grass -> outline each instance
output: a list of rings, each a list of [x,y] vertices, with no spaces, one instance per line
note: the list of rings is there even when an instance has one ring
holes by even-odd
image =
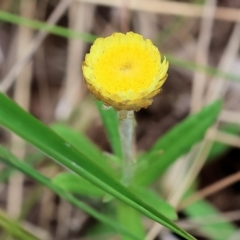
[[[94,42],[97,36],[93,34],[84,32],[84,26],[80,32],[75,30],[76,23],[69,21],[69,16],[63,15],[59,23],[55,26],[28,16],[27,8],[20,10],[17,14],[10,11],[11,3],[0,14],[1,27],[0,32],[15,40],[8,48],[1,49],[4,54],[3,63],[7,70],[11,70],[11,65],[15,60],[12,55],[17,55],[17,47],[21,40],[17,38],[17,31],[20,27],[34,34],[40,31],[46,32],[49,36],[40,48],[33,51],[34,59],[21,66],[21,76],[30,76],[30,82],[34,80],[30,94],[30,101],[25,102],[26,106],[31,103],[31,109],[35,114],[41,112],[39,116],[43,119],[50,112],[52,126],[48,127],[23,110],[1,93],[0,98],[0,124],[13,133],[18,135],[25,141],[31,144],[25,146],[26,156],[20,157],[17,150],[14,155],[9,149],[13,149],[9,141],[5,140],[4,145],[0,147],[0,159],[5,166],[0,172],[1,183],[9,181],[8,186],[12,184],[11,180],[17,171],[21,172],[27,179],[31,178],[36,186],[31,187],[31,191],[38,193],[41,188],[47,188],[51,193],[63,199],[80,212],[84,211],[87,217],[95,218],[96,223],[94,227],[85,222],[89,230],[79,235],[79,225],[76,232],[71,233],[74,226],[64,226],[62,230],[67,239],[71,240],[75,237],[85,237],[89,239],[94,239],[94,233],[97,239],[112,239],[118,235],[124,240],[139,239],[153,239],[157,234],[161,234],[161,228],[153,221],[161,224],[186,239],[195,239],[191,236],[196,232],[191,230],[187,231],[176,222],[178,208],[184,200],[186,194],[194,195],[197,190],[193,188],[192,192],[188,192],[187,186],[197,184],[199,171],[204,166],[208,156],[210,161],[217,156],[223,155],[231,146],[224,144],[214,144],[211,152],[198,147],[199,142],[208,140],[215,141],[222,141],[210,134],[209,130],[221,129],[220,125],[212,126],[216,121],[222,108],[219,101],[201,109],[199,113],[187,117],[156,140],[150,149],[141,153],[137,152],[137,163],[133,182],[127,187],[119,183],[122,178],[122,155],[121,144],[118,130],[119,124],[116,112],[112,110],[108,111],[102,109],[102,103],[98,102],[91,108],[89,116],[86,108],[78,112],[78,105],[84,106],[83,102],[88,100],[81,96],[81,101],[75,99],[71,106],[74,110],[74,125],[70,126],[70,118],[60,124],[54,117],[55,108],[49,108],[62,97],[61,92],[64,87],[64,83],[59,83],[59,77],[64,78],[61,61],[69,64],[66,54],[60,55],[62,51],[68,51],[69,56],[75,56],[74,71],[65,73],[75,77],[80,70],[81,60],[86,50],[78,46],[81,52],[71,51],[70,42],[85,43],[85,47]],[[51,235],[51,239],[59,240],[53,232],[49,222],[53,219],[60,222],[62,220],[55,204],[51,204],[51,200],[41,201],[41,196],[33,199],[31,194],[27,199],[23,198],[24,204],[23,209],[19,208],[17,215],[11,217],[9,212],[0,212],[0,223],[2,230],[2,240],[7,239],[9,234],[14,239],[41,239],[37,233],[25,229],[18,218],[31,222],[29,217],[36,204],[41,204],[48,211],[39,213],[41,218],[47,223],[45,226],[35,223],[35,227],[42,232],[46,231]],[[203,223],[196,226],[197,231],[211,239],[218,240],[218,231],[225,228],[221,239],[227,239],[236,233],[237,229],[231,222],[225,219],[222,223],[214,223],[208,226],[204,225],[204,219],[213,214],[221,216],[221,212],[203,199],[186,206],[183,210],[188,216],[189,221],[202,217]],[[169,49],[163,49],[172,69],[176,71],[184,69],[192,73],[199,72],[203,73],[210,78],[220,78],[236,85],[240,80],[240,76],[209,66],[201,66],[192,61],[176,58],[174,54],[167,54]],[[158,45],[171,40],[185,25],[190,19],[178,17],[172,21],[168,20],[163,30],[156,33],[150,31],[150,35],[157,36],[154,42]],[[82,128],[78,128],[78,120],[84,117],[88,120],[88,132],[101,122],[105,132],[97,134],[99,138],[98,143],[103,144],[104,134],[106,134],[112,151],[106,153],[95,143],[87,137]],[[112,19],[103,19],[101,14],[92,7],[94,19],[98,15],[98,26],[104,27],[96,29],[96,19],[91,29],[103,35],[109,35],[107,28],[111,27],[118,31],[117,23]],[[49,15],[49,8],[54,8],[54,3],[36,0],[33,4],[41,15]],[[11,86],[14,93],[17,88],[22,95],[17,100],[21,106],[26,96],[21,89],[27,88],[22,84]],[[35,155],[39,154],[37,147],[44,153],[35,161],[22,161],[21,158],[27,158],[31,151]],[[35,104],[39,99],[35,93],[36,84],[43,103],[46,96],[53,102],[42,105]],[[58,174],[51,174],[47,176],[42,173],[43,166],[50,171],[51,166],[55,166]],[[167,182],[164,177],[168,171],[172,171],[175,163],[180,164],[177,173],[171,172]],[[57,49],[57,54],[51,57],[45,47],[49,44],[51,50]],[[224,97],[223,102],[237,101],[230,96]],[[146,29],[139,20],[139,29],[145,34]],[[123,16],[129,13],[126,5],[122,10]],[[27,64],[34,76],[27,75]],[[158,25],[159,20],[157,15],[152,24]],[[0,73],[2,78],[6,75],[3,66]],[[158,188],[160,180],[166,189]],[[78,9],[78,3],[74,2],[71,7]],[[65,49],[61,49],[60,41],[65,43]],[[197,37],[190,33],[190,37],[197,41]],[[84,21],[89,21],[88,16],[83,16]],[[28,41],[33,42],[35,38],[29,37]],[[47,215],[52,212],[60,216]],[[74,220],[74,216],[69,213],[70,219]],[[22,186],[25,192],[26,187],[23,181]],[[151,128],[146,125],[146,133]],[[174,183],[177,178],[177,185],[174,189]],[[210,45],[209,52],[211,57],[212,50]],[[235,131],[231,134],[237,135],[239,131]],[[144,21],[149,22],[146,14]],[[16,4],[16,0],[12,0],[11,4]],[[138,17],[142,17],[141,13],[137,12]],[[11,31],[6,29],[12,25]],[[58,231],[60,225],[56,224]],[[228,125],[231,130],[233,125]]]

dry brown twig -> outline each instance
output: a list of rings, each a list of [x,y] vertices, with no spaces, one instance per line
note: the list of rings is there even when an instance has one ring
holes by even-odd
[[[208,64],[208,58],[209,48],[212,36],[212,31],[214,20],[214,16],[216,9],[216,0],[208,0],[204,6],[201,24],[200,31],[197,43],[196,56],[196,63],[203,66],[207,66]],[[194,72],[193,81],[192,93],[191,106],[191,112],[193,113],[197,112],[202,108],[203,104],[203,100],[206,80],[206,76],[204,73],[195,71],[197,72]]]
[[[237,124],[239,125],[240,123],[240,113],[233,111],[227,110],[223,110],[220,115],[219,118],[219,120],[223,122]]]
[[[83,98],[85,90],[85,86],[81,80],[82,78],[80,68],[84,57],[85,49],[86,44],[78,39],[69,39],[68,51],[67,62],[67,71],[63,89],[62,90],[62,94],[55,111],[55,115],[56,119],[61,120],[66,120],[70,115],[72,111],[79,101]],[[95,6],[90,4],[84,3],[80,3],[73,1],[70,6],[69,15],[70,23],[70,27],[74,30],[80,32],[89,32],[92,26],[94,18]]]
[[[238,181],[240,181],[240,171],[236,173],[235,173],[220,180],[215,183],[214,183],[199,191],[190,196],[181,203],[178,207],[178,211],[182,210],[193,203],[201,199],[209,196],[231,185]]]
[[[0,85],[0,91],[5,92],[10,88],[16,79],[16,78],[21,72],[25,66],[30,60],[48,34],[48,33],[44,31],[40,31],[28,46],[28,48],[17,61],[6,76],[3,79]],[[47,24],[52,25],[56,24],[56,23],[64,13],[67,9],[69,5],[71,2],[71,0],[62,0],[57,6],[50,16],[46,22]]]
[[[40,208],[39,215],[39,226],[49,232],[51,232],[51,221],[54,217],[56,213],[57,207],[55,203],[55,193],[50,190],[51,189],[44,188],[43,191],[42,197],[40,203],[39,210]],[[50,167],[49,165],[45,167],[40,168],[42,169],[40,170],[42,174],[49,178],[53,178],[55,176],[59,173],[59,167],[55,165],[51,165]]]
[[[216,130],[212,130],[212,132],[209,136],[209,139],[214,140],[217,142],[220,142],[228,145],[234,147],[240,148],[240,137],[236,136],[232,134],[227,133],[222,131]],[[210,131],[211,133],[211,130]]]
[[[19,217],[21,212],[23,199],[23,191],[24,175],[19,173],[10,178],[8,187],[7,202],[7,211],[10,216],[14,218]],[[17,83],[14,89],[14,98],[17,103],[22,107],[27,110],[29,109],[30,101],[30,86],[32,78],[32,64],[30,61],[25,67],[22,72],[17,79]],[[24,27],[20,26],[18,30],[17,55],[19,58],[26,50],[30,41],[32,37],[32,30]],[[24,158],[26,153],[26,149],[25,142],[20,138],[14,134],[11,134],[12,152],[20,159]],[[30,18],[34,18],[36,7],[36,1],[20,1],[20,14],[24,17]]]
[[[175,15],[189,17],[202,17],[203,7],[202,5],[187,3],[172,1],[160,0],[162,1],[154,0],[129,0],[128,6],[130,10],[147,12],[163,14],[168,15]],[[240,22],[240,10],[232,8],[226,7],[217,7],[214,18],[220,20],[236,22]],[[111,7],[122,7],[122,2],[118,0],[74,0],[76,1],[85,2],[93,4],[106,6]]]
[[[225,212],[218,214],[211,215],[202,217],[194,218],[191,220],[181,220],[177,222],[179,226],[183,227],[186,229],[191,229],[198,228],[201,226],[223,222],[228,221],[235,221],[240,219],[240,210],[234,210],[236,211],[231,211]]]
[[[240,30],[240,23],[236,23],[228,43],[224,50],[224,51],[218,65],[218,69],[227,72],[229,71],[233,63],[237,57],[240,43],[239,44]],[[211,81],[209,86],[207,90],[205,102],[207,104],[219,98],[222,98],[226,92],[228,83],[227,81],[221,78],[213,78]]]
[[[121,10],[120,24],[120,28],[122,32],[128,32],[130,27],[130,14],[131,14],[129,10],[128,3],[129,5],[129,1],[127,0],[122,0],[122,6],[120,12]]]

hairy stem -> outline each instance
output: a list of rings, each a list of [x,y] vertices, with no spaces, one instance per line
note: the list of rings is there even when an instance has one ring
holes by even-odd
[[[123,110],[118,112],[118,117],[120,120],[119,131],[120,135],[121,143],[123,158],[123,164],[122,171],[123,169],[122,178],[123,183],[127,186],[129,185],[134,175],[135,152],[135,143],[134,145],[135,139],[135,133],[134,129],[136,124],[135,122],[134,113],[133,111],[125,111]]]

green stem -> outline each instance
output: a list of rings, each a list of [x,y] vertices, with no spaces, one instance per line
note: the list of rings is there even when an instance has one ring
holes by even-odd
[[[16,222],[8,218],[8,217],[1,209],[0,211],[0,226],[12,236],[19,240],[40,240],[39,238],[31,234],[31,233],[27,231],[20,225]],[[2,240],[2,237],[1,238]]]
[[[122,182],[127,186],[128,186],[133,178],[134,174],[135,153],[134,145],[135,139],[135,133],[134,129],[136,124],[135,122],[134,113],[133,111],[127,111],[123,110],[118,112],[118,118],[120,119],[119,130],[121,143],[123,158],[123,168]]]

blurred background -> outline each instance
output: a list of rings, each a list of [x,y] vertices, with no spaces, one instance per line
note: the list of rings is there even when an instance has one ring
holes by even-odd
[[[136,131],[137,147],[139,152],[149,149],[156,140],[188,115],[197,112],[204,106],[218,98],[224,99],[224,107],[219,117],[221,126],[234,126],[233,133],[216,130],[209,134],[210,138],[222,144],[221,152],[211,161],[204,165],[198,175],[198,188],[202,189],[224,178],[237,173],[233,181],[218,190],[210,189],[206,199],[238,228],[240,221],[240,186],[239,182],[240,160],[240,140],[238,127],[240,123],[240,57],[239,53],[240,37],[240,0],[177,0],[173,1],[161,0],[18,0],[0,0],[0,90],[12,98],[25,109],[45,123],[64,122],[79,131],[84,132],[104,151],[111,151],[99,115],[92,98],[82,80],[81,65],[84,58],[96,36],[108,36],[115,32],[133,31],[151,39],[170,62],[169,76],[160,94],[155,97],[151,106],[136,113],[137,125]],[[95,223],[92,218],[61,200],[52,192],[38,185],[34,181],[17,174],[2,178],[0,173],[0,204],[9,217],[16,218],[21,214],[24,226],[38,235],[40,239],[70,240],[87,239],[86,233]],[[29,156],[32,150],[21,140],[3,129],[0,129],[0,141],[20,158]],[[38,167],[39,171],[50,177],[55,176],[62,169],[44,157]],[[165,189],[172,187],[171,174]],[[239,233],[228,240],[240,239]],[[203,235],[198,239],[213,239]],[[52,25],[59,26],[53,29]],[[221,182],[220,186],[227,184]],[[3,234],[0,239],[5,239]]]

